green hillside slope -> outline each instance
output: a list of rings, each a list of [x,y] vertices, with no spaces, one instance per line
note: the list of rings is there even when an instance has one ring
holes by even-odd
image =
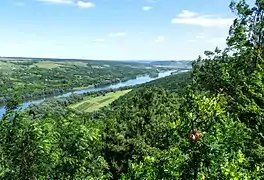
[[[162,88],[175,92],[182,94],[186,89],[186,86],[190,84],[191,84],[191,77],[192,71],[187,71],[189,72],[181,72],[178,74],[173,75],[160,79],[155,80],[148,83],[144,84],[145,87],[157,87]]]

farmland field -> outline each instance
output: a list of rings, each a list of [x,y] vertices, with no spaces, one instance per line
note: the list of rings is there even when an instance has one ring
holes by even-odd
[[[56,68],[62,66],[62,65],[55,62],[50,62],[48,61],[44,62],[46,61],[42,62],[39,62],[34,65],[38,66],[36,67],[49,69]]]
[[[96,97],[88,97],[82,101],[77,103],[70,106],[70,108],[72,108],[79,111],[84,112],[92,112],[98,110],[103,107],[108,105],[112,102],[117,99],[121,96],[127,93],[132,90],[122,90],[124,91],[111,92],[104,95],[103,95]]]

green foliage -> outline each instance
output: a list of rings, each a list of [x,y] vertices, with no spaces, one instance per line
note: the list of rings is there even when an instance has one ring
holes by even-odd
[[[21,103],[22,102],[20,96],[17,94],[15,94],[12,98],[7,101],[6,107],[5,107],[7,111],[13,110],[17,108],[18,108],[18,107]]]
[[[105,158],[110,165],[110,169],[113,175],[114,179],[120,178],[121,172],[126,172],[128,167],[128,159],[141,159],[145,155],[153,148],[162,149],[166,149],[178,139],[170,136],[173,134],[173,130],[169,128],[168,123],[173,119],[175,119],[175,109],[177,102],[174,96],[163,90],[155,89],[144,89],[144,88],[132,93],[136,96],[130,96],[125,100],[121,100],[122,105],[120,105],[109,112],[104,120],[106,124],[104,132],[104,140],[106,144],[104,150]]]
[[[155,111],[146,125],[142,124],[144,129],[139,136],[135,131],[133,136],[126,133],[133,133],[128,124],[133,124],[133,128],[138,127],[132,122],[136,122],[136,118],[130,118],[136,113],[127,108],[126,113],[119,113],[130,117],[129,119],[116,116],[118,123],[117,127],[110,127],[111,131],[116,128],[118,132],[114,132],[115,136],[107,132],[106,144],[112,148],[111,154],[106,155],[106,157],[115,157],[109,162],[124,167],[117,162],[113,163],[114,160],[129,163],[128,167],[128,171],[123,170],[124,174],[122,176],[123,179],[192,179],[202,178],[217,179],[225,175],[223,171],[218,171],[225,165],[223,159],[233,158],[229,152],[235,152],[245,148],[245,145],[249,138],[246,127],[241,123],[231,118],[229,114],[226,114],[226,98],[222,95],[208,98],[204,95],[194,95],[192,91],[188,91],[185,98],[178,104],[176,96],[172,97],[170,93],[169,103],[162,102],[168,111],[161,113],[162,118],[159,118],[159,113],[155,113],[156,108],[158,109],[160,103],[156,103],[150,102],[150,104],[156,104],[155,108],[150,105],[150,112]],[[186,136],[193,128],[197,128],[202,136],[201,140],[195,143],[190,141]],[[143,92],[138,93],[139,97],[146,97],[135,103],[138,104],[145,104],[146,99],[154,99],[149,97],[148,92],[160,94],[160,91],[155,89],[147,90],[145,88]],[[157,137],[163,137],[159,139],[152,139],[147,142],[147,138],[153,137],[147,133],[150,132]],[[132,151],[134,156],[128,156],[122,157],[121,154],[127,154]],[[109,136],[116,137],[114,141],[109,142]],[[202,115],[199,119],[195,120],[198,113]],[[126,127],[125,130],[119,130],[119,127]],[[141,108],[133,111],[145,111]],[[133,138],[141,139],[139,141],[131,140]],[[132,145],[125,144],[132,141],[134,144]],[[144,93],[144,96],[139,96],[140,93]],[[136,145],[137,151],[132,148]],[[191,106],[187,107],[190,102],[192,102]],[[172,103],[175,97],[176,102]],[[108,152],[109,148],[103,151]],[[115,112],[120,111],[115,108]],[[120,121],[120,119],[125,119],[125,121]],[[156,120],[160,123],[155,124]],[[123,105],[121,111],[125,108]],[[141,145],[143,149],[138,148]],[[172,112],[172,116],[168,115]],[[129,162],[125,161],[129,158]],[[142,114],[140,117],[144,117]]]
[[[68,116],[68,118],[56,118],[34,119],[26,113],[19,112],[14,114],[9,114],[14,118],[6,120],[4,118],[0,123],[0,135],[1,139],[0,146],[0,152],[1,156],[0,167],[1,171],[0,175],[1,179],[105,179],[109,176],[105,172],[107,169],[107,165],[103,158],[100,156],[101,140],[99,127],[95,123],[89,126],[85,125],[80,118],[73,116]]]

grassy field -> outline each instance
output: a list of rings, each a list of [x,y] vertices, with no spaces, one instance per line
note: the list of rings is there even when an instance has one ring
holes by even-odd
[[[62,66],[63,65],[59,64],[56,62],[42,61],[43,62],[39,62],[33,65],[39,66],[37,67],[42,68],[50,69],[55,68]]]
[[[90,63],[89,62],[85,63],[86,62],[58,62],[58,64],[61,64],[65,66],[74,66],[72,65],[79,66],[88,66],[86,65]]]
[[[117,99],[121,96],[127,93],[132,90],[126,90],[122,91],[112,92],[105,94],[105,96],[102,95],[97,97],[88,97],[82,101],[78,103],[71,105],[70,108],[72,108],[82,112],[92,112],[98,110],[103,107],[108,105],[112,102]]]
[[[68,67],[75,66],[87,66],[87,63],[81,62],[63,62],[47,61],[42,61],[40,62],[39,62],[35,64],[34,65],[34,66],[38,66],[40,68],[44,68],[49,69],[65,66],[65,67],[68,66]]]

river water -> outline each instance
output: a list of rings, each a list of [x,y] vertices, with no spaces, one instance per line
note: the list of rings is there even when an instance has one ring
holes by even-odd
[[[135,79],[133,79],[122,82],[115,84],[108,85],[97,87],[92,87],[85,89],[81,90],[77,90],[60,95],[54,96],[49,98],[54,98],[67,97],[74,93],[75,94],[82,94],[88,92],[92,92],[111,89],[116,89],[121,87],[137,85],[152,81],[153,80],[157,79],[171,75],[172,72],[175,72],[175,69],[174,71],[170,71],[162,72],[159,73],[158,77],[152,78],[147,75],[148,76],[144,76],[138,77]],[[38,100],[34,100],[25,102],[21,105],[21,109],[25,109],[31,104],[38,104],[48,98],[46,98],[42,98]],[[4,113],[5,113],[5,109],[4,107],[0,107],[0,117],[1,119]]]

